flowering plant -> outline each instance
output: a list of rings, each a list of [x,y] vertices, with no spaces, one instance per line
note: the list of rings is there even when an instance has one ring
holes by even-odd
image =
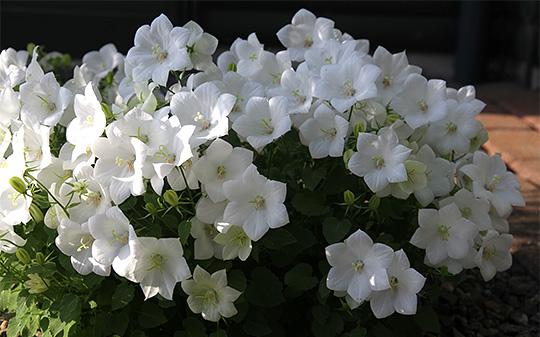
[[[392,54],[380,46],[370,56],[368,40],[358,40],[334,28],[334,22],[302,9],[276,34],[286,49],[275,54],[264,49],[254,33],[245,40],[239,38],[213,62],[218,40],[192,21],[175,28],[164,14],[136,31],[134,45],[124,57],[111,43],[86,54],[73,71],[73,77],[65,81],[58,77],[58,68],[69,64],[69,57],[44,55],[40,48],[31,46],[28,51],[3,50],[0,56],[0,153],[1,309],[17,311],[9,323],[8,336],[33,335],[39,328],[44,336],[176,335],[205,336],[276,335],[357,336],[399,333],[415,336],[424,331],[438,331],[438,323],[430,302],[437,296],[440,279],[477,266],[486,281],[510,267],[512,236],[508,234],[508,218],[514,206],[524,206],[519,183],[498,155],[491,157],[478,150],[488,136],[475,118],[484,107],[471,85],[455,91],[443,81],[424,78],[419,67],[409,65],[405,53]]]

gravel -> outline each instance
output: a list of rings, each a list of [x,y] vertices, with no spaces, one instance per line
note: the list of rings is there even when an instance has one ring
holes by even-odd
[[[443,283],[438,302],[434,308],[439,315],[441,327],[441,335],[430,334],[426,336],[461,337],[508,336],[528,337],[539,336],[540,315],[539,310],[539,284],[537,275],[531,275],[518,261],[514,261],[512,267],[507,271],[499,273],[489,282],[484,282],[478,269],[470,270],[465,278],[456,286],[450,283]]]

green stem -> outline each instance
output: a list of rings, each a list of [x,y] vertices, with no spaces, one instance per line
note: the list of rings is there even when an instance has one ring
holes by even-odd
[[[25,171],[24,176],[29,178],[33,181],[37,183],[40,187],[48,193],[55,202],[57,204],[60,206],[68,218],[70,217],[67,208],[59,202],[57,198],[50,192],[46,186],[45,186],[38,180],[26,172]]]

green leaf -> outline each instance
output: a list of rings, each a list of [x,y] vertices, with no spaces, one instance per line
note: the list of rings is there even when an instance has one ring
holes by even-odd
[[[153,328],[158,326],[167,322],[167,320],[163,311],[156,303],[152,302],[144,302],[141,307],[141,312],[138,317],[138,321],[141,326],[145,328]]]
[[[188,220],[183,220],[178,226],[178,234],[181,242],[184,246],[186,244],[190,234],[191,228],[191,222]]]
[[[314,169],[310,167],[306,167],[303,172],[302,178],[305,185],[308,189],[313,191],[317,186],[322,179],[326,176],[327,172],[326,168],[322,167],[320,167],[316,169]]]
[[[291,244],[297,242],[297,240],[291,233],[286,230],[282,228],[271,230],[264,235],[262,242],[264,246],[270,249],[276,250],[280,248]]]
[[[226,331],[222,329],[218,329],[218,330],[210,334],[210,337],[227,337],[227,335]]]
[[[206,329],[203,323],[199,320],[193,317],[190,317],[183,320],[183,325],[185,328],[188,336],[193,337],[207,337],[207,334],[205,333]]]
[[[425,306],[418,309],[416,314],[414,317],[415,322],[420,326],[423,330],[435,333],[440,333],[441,329],[440,330],[439,318],[437,314],[434,309],[430,306]]]
[[[269,335],[272,331],[265,317],[261,313],[257,312],[251,312],[251,314],[247,316],[244,320],[243,329],[246,333],[252,336],[264,336]]]
[[[246,288],[247,282],[246,278],[243,272],[239,270],[235,269],[234,270],[230,270],[227,274],[228,285],[233,288],[239,291],[244,292]]]
[[[318,299],[321,304],[325,304],[327,299],[331,292],[332,291],[328,289],[326,285],[326,279],[324,278],[320,280],[318,289],[317,296]]]
[[[284,279],[285,284],[289,286],[294,289],[303,291],[308,290],[316,286],[318,282],[318,279],[312,275],[313,269],[309,264],[305,263],[300,263],[287,272]]]
[[[332,244],[341,241],[348,233],[351,227],[351,222],[347,219],[339,220],[333,217],[327,217],[323,222],[323,234],[328,243]]]
[[[312,308],[312,313],[315,320],[317,322],[321,324],[324,324],[330,313],[330,308],[327,306],[316,306]]]
[[[60,308],[59,312],[61,320],[67,323],[73,321],[77,321],[80,315],[81,309],[81,303],[79,297],[75,295],[67,293],[63,296],[60,304]]]
[[[252,282],[246,289],[245,297],[247,301],[253,304],[265,307],[271,307],[276,306],[283,302],[284,298],[282,292],[282,284],[273,272],[266,267],[258,266],[251,273]]]
[[[116,310],[122,308],[126,306],[133,300],[134,296],[134,288],[132,284],[127,282],[123,282],[117,286],[115,291],[112,296],[112,300],[111,304],[112,310]]]
[[[329,206],[325,205],[326,197],[324,193],[319,191],[304,191],[295,195],[291,201],[294,208],[300,212],[305,215],[312,216],[318,216],[329,212],[330,208]]]
[[[9,290],[4,290],[0,292],[0,310],[5,311],[12,311],[16,310],[17,306],[17,302],[18,292],[16,292]]]
[[[332,312],[329,316],[327,320],[322,324],[314,320],[311,325],[311,329],[315,337],[331,337],[339,335],[342,332],[344,324],[338,313]]]
[[[365,328],[361,327],[356,327],[358,328],[353,329],[349,334],[350,337],[364,337],[367,335],[367,331]]]

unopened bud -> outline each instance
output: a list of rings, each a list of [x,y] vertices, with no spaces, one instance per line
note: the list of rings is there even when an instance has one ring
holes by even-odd
[[[388,114],[386,118],[386,123],[389,124],[393,124],[396,120],[400,119],[400,116],[395,114]]]
[[[24,264],[28,264],[32,261],[31,260],[29,253],[23,248],[18,248],[16,252],[16,255],[20,262],[21,262]]]
[[[39,252],[36,255],[36,262],[40,265],[41,265],[45,264],[46,260],[45,255],[43,253]]]
[[[380,199],[377,195],[373,195],[370,199],[368,205],[369,209],[373,211],[377,210],[380,204]]]
[[[236,72],[237,71],[237,67],[236,63],[232,62],[228,65],[227,70],[228,71],[232,71]]]
[[[105,103],[101,103],[101,107],[106,117],[106,119],[110,119],[114,117],[114,116],[111,110],[107,104]]]
[[[349,190],[347,190],[343,193],[344,197],[344,200],[346,204],[350,206],[354,204],[355,200],[355,196],[353,192]]]
[[[360,122],[355,124],[353,129],[354,137],[357,138],[359,134],[365,131],[365,127],[363,123]]]
[[[32,217],[36,223],[43,221],[44,217],[44,216],[41,210],[38,206],[33,203],[31,203],[29,207],[29,212]]]
[[[10,186],[18,192],[22,194],[24,194],[26,191],[26,185],[21,178],[14,176],[9,179],[9,182]]]
[[[144,208],[145,208],[145,209],[148,213],[153,215],[154,214],[156,213],[156,209],[154,205],[151,203],[147,203]]]
[[[351,157],[353,156],[354,152],[352,149],[349,149],[345,151],[343,155],[343,160],[347,169],[348,169],[348,163]]]
[[[179,202],[177,193],[175,191],[171,190],[167,190],[163,195],[164,200],[170,205],[174,207],[174,206],[178,205]]]

